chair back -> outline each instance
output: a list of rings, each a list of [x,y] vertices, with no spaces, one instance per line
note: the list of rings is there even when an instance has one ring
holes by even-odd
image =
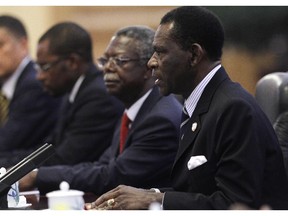
[[[278,116],[282,113],[286,111],[288,111],[288,72],[275,72],[270,74],[266,75],[259,80],[256,85],[256,90],[255,97],[260,106],[268,117],[272,124],[274,124]]]

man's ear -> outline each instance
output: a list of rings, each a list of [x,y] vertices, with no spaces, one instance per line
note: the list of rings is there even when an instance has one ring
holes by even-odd
[[[69,65],[72,70],[78,70],[79,64],[81,60],[81,57],[77,54],[71,53],[69,56],[69,61],[70,59],[69,64],[71,65]]]
[[[19,39],[21,46],[24,47],[25,50],[28,50],[28,41],[27,37],[23,37]]]
[[[204,50],[201,45],[200,45],[197,43],[193,43],[191,46],[190,50],[191,54],[191,66],[194,66],[200,62],[203,57],[204,51]]]

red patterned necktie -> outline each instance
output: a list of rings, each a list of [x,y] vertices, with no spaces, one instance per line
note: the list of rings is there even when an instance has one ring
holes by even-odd
[[[119,153],[122,153],[127,136],[129,129],[129,125],[131,121],[128,117],[126,113],[127,112],[125,112],[122,117],[121,125],[120,136],[120,142]]]

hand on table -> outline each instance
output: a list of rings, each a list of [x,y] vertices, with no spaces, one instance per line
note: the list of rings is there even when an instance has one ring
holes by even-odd
[[[20,191],[24,191],[33,190],[35,188],[35,184],[36,178],[38,171],[34,170],[32,171],[23,177],[19,180],[19,189]]]
[[[163,193],[157,193],[151,190],[140,189],[128,186],[123,185],[119,185],[119,186],[109,191],[101,196],[94,202],[85,204],[85,209],[88,210],[133,210],[148,209],[151,203],[156,202],[162,203]]]

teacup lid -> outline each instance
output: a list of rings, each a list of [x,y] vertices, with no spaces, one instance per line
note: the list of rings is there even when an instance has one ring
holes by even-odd
[[[66,181],[62,181],[59,186],[60,188],[61,189],[57,191],[53,191],[46,194],[47,197],[59,197],[76,196],[83,196],[84,192],[77,190],[69,190],[70,186]]]

